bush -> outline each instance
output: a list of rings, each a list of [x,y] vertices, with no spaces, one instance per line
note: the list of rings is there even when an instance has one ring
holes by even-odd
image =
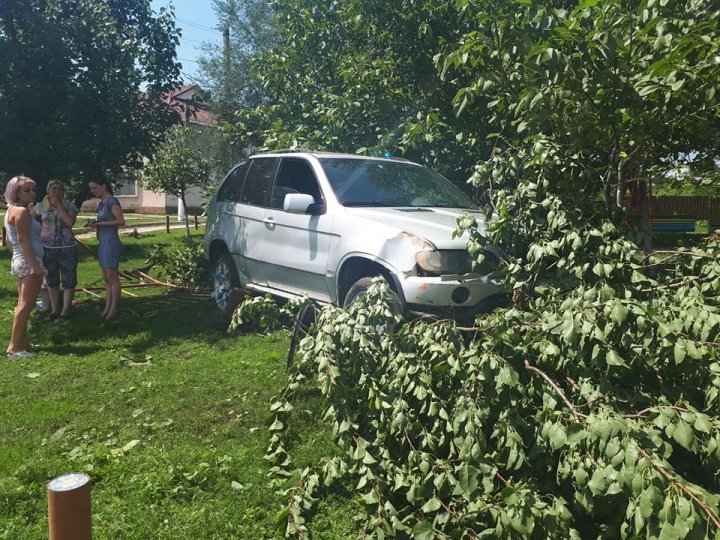
[[[196,287],[206,284],[209,271],[209,264],[204,254],[201,241],[192,239],[184,239],[170,245],[156,245],[151,248],[147,261],[150,265],[160,267],[160,275],[174,284],[191,287]]]

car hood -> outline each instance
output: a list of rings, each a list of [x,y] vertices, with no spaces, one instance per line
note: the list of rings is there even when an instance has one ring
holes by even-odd
[[[478,223],[478,233],[484,234],[486,227],[483,212],[479,210],[470,210],[459,208],[416,207],[395,207],[365,208],[346,208],[347,212],[358,218],[375,221],[384,226],[412,233],[431,242],[439,249],[465,249],[467,241],[467,232],[461,237],[453,239],[453,232],[457,230],[457,220],[459,216],[467,212],[473,215]]]

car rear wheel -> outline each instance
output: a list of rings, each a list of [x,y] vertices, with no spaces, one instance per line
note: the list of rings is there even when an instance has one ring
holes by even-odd
[[[231,315],[244,296],[241,290],[237,271],[233,260],[229,253],[225,253],[217,259],[213,268],[213,291],[211,295],[216,305],[221,312],[226,315]]]

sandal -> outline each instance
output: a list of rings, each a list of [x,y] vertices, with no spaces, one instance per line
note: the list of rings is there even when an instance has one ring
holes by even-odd
[[[35,354],[31,352],[29,352],[25,350],[21,350],[13,353],[7,352],[6,356],[8,360],[14,360],[33,357]]]

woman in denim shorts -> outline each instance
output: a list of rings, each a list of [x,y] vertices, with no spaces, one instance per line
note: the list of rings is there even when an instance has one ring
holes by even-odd
[[[47,270],[46,281],[49,295],[51,310],[51,317],[67,316],[72,306],[77,279],[77,269],[78,261],[72,228],[76,221],[78,211],[76,206],[71,202],[65,200],[65,185],[58,180],[50,180],[47,187],[47,195],[40,204],[33,209],[33,215],[40,216],[42,223],[42,228],[40,236],[44,249],[44,265]],[[60,300],[60,290],[59,286],[61,281],[63,289],[62,304]]]
[[[10,342],[6,350],[7,358],[12,360],[34,356],[29,350],[31,346],[27,334],[28,321],[36,302],[44,274],[42,259],[44,250],[40,238],[40,224],[30,216],[29,206],[36,201],[36,184],[30,177],[16,176],[9,181],[5,190],[5,199],[9,206],[4,221],[12,253],[11,266],[11,274],[18,278],[18,300],[14,315]]]

